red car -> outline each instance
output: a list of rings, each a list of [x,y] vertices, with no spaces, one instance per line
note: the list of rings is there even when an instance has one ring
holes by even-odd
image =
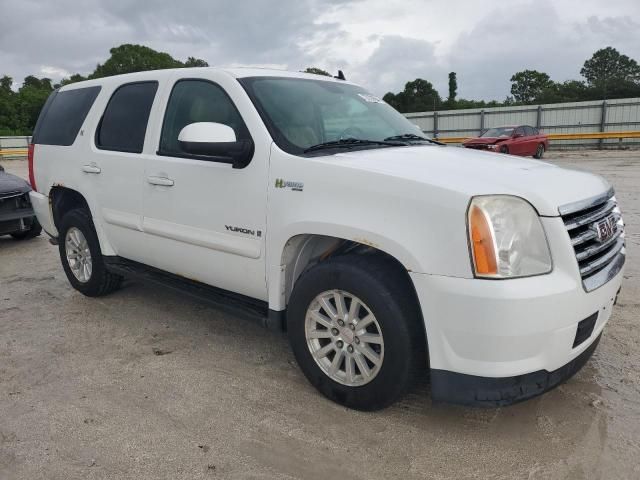
[[[506,126],[490,128],[478,137],[468,139],[463,142],[463,147],[491,151],[523,156],[532,156],[538,159],[542,158],[549,145],[548,139],[545,134],[540,133],[538,129],[527,125],[522,125],[518,126]]]

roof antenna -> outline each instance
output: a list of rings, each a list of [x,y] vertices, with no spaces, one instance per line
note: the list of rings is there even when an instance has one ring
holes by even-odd
[[[346,80],[346,79],[342,70],[338,70],[338,75],[336,76],[334,76],[334,78],[342,80]]]

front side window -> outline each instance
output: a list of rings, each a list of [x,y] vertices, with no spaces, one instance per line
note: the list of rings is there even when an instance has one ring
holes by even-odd
[[[178,141],[178,137],[182,129],[189,124],[201,122],[221,123],[230,127],[234,130],[238,141],[251,139],[248,130],[237,109],[225,91],[219,86],[209,81],[195,79],[179,80],[174,86],[167,105],[161,136],[159,154],[164,155],[191,156],[182,150]]]
[[[249,95],[279,147],[291,154],[301,154],[311,147],[330,142],[357,140],[370,141],[370,143],[352,144],[358,148],[375,148],[383,146],[383,142],[428,142],[419,129],[403,116],[383,101],[360,87],[341,82],[279,77],[248,77],[239,80]]]
[[[136,153],[142,153],[147,125],[151,109],[158,86],[158,82],[139,82],[124,85],[118,88],[113,94],[106,108],[96,133],[96,145],[99,149]]]

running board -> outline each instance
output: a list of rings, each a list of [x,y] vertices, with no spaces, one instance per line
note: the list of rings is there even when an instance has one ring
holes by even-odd
[[[267,302],[256,299],[201,283],[130,260],[116,256],[105,256],[103,259],[108,270],[117,274],[164,286],[205,302],[222,311],[257,322],[269,329],[281,331],[284,329],[284,311],[269,310]]]

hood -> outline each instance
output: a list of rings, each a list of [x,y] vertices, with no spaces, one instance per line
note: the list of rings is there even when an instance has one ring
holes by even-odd
[[[17,176],[7,173],[0,169],[0,195],[17,192],[21,193],[25,193],[30,192],[31,188],[28,182]]]
[[[483,145],[488,144],[492,144],[508,140],[511,138],[509,137],[477,137],[475,138],[468,139],[463,142],[463,144],[481,144]]]
[[[528,200],[542,216],[559,216],[558,207],[605,193],[611,187],[604,179],[591,173],[559,167],[549,163],[525,158],[479,151],[457,147],[422,146],[372,149],[341,153],[321,158],[325,162],[336,165],[404,179],[408,182],[418,182],[425,185],[445,189],[471,197],[476,195],[503,194],[518,196]]]

